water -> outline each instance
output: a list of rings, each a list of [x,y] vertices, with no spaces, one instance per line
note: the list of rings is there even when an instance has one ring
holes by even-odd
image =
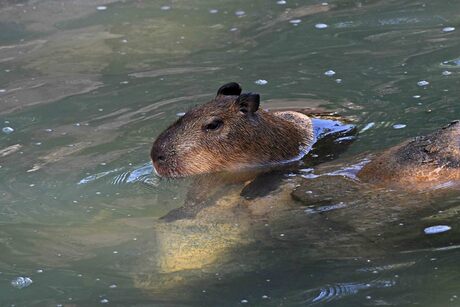
[[[302,1],[102,1],[23,0],[0,3],[0,124],[13,133],[0,133],[0,306],[112,305],[121,306],[159,305],[215,306],[256,305],[318,305],[347,306],[380,305],[458,306],[458,284],[459,233],[457,189],[434,195],[412,195],[357,187],[334,176],[316,177],[320,174],[342,175],[356,169],[372,153],[416,135],[427,133],[460,117],[459,94],[459,4],[455,1]],[[161,180],[155,176],[149,163],[149,149],[154,138],[183,112],[210,99],[222,83],[238,80],[246,91],[260,92],[264,107],[321,107],[338,112],[355,121],[361,134],[340,158],[325,165],[308,165],[288,173],[271,175],[243,191],[256,197],[239,200],[242,186],[235,183],[213,192],[216,180],[204,180],[202,194],[209,199],[204,207],[186,213],[195,217],[166,223],[158,219],[185,203],[196,185],[192,180]],[[291,199],[289,192],[276,190],[281,186],[294,190],[290,183],[306,177],[301,201]],[[423,230],[436,225],[449,226],[450,231],[426,235]],[[20,290],[10,283],[21,276],[34,281]]]

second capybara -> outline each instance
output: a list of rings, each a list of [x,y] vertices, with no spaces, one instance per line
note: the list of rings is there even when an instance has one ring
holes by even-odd
[[[460,121],[453,121],[448,125],[426,136],[419,136],[388,149],[383,152],[376,157],[370,160],[357,175],[363,181],[379,185],[401,187],[405,189],[414,189],[418,190],[433,187],[440,184],[460,180]]]

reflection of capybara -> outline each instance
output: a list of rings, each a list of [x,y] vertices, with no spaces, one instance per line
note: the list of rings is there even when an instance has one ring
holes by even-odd
[[[259,95],[250,93],[241,94],[241,87],[236,83],[229,83],[222,86],[213,100],[188,112],[160,135],[153,145],[151,152],[151,157],[156,171],[159,175],[167,177],[176,177],[220,171],[236,170],[248,167],[276,164],[301,158],[309,149],[314,141],[313,128],[310,118],[306,115],[294,111],[276,112],[271,112],[259,109]]]

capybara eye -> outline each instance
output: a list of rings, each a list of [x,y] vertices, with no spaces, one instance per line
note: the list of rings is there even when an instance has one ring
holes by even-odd
[[[216,119],[212,121],[204,126],[204,130],[207,131],[214,131],[218,129],[223,125],[223,121],[220,119]]]

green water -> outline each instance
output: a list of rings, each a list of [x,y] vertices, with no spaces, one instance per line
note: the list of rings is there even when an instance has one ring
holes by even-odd
[[[460,117],[460,69],[460,2],[452,0],[426,1],[335,0],[322,5],[321,1],[207,1],[25,0],[0,2],[0,127],[13,127],[14,133],[0,133],[0,306],[93,306],[106,304],[116,306],[298,306],[313,305],[356,306],[381,305],[456,306],[460,303],[458,249],[460,195],[456,190],[427,199],[410,196],[386,197],[382,200],[358,196],[343,200],[348,207],[338,207],[322,213],[312,213],[298,204],[277,202],[276,210],[266,215],[248,214],[246,209],[215,211],[215,215],[203,220],[161,224],[158,219],[185,201],[189,180],[161,180],[155,176],[149,163],[149,149],[155,137],[184,111],[213,97],[219,85],[237,80],[246,91],[260,92],[264,105],[318,107],[334,110],[355,121],[359,129],[373,123],[328,170],[339,170],[357,162],[356,157],[362,157],[411,137],[429,132]],[[174,258],[176,250],[165,248],[182,240],[197,247],[201,252],[182,261],[191,267],[170,271],[158,264],[158,259]],[[453,230],[441,234],[424,235],[423,228],[434,225],[449,225]],[[10,282],[20,276],[32,278],[33,284],[21,289],[13,287]],[[443,32],[444,27],[457,27],[453,32]],[[321,23],[329,25],[323,30],[314,26]],[[264,86],[256,83],[257,79],[269,81]],[[429,85],[416,85],[424,79]],[[324,75],[330,69],[335,75]]]

